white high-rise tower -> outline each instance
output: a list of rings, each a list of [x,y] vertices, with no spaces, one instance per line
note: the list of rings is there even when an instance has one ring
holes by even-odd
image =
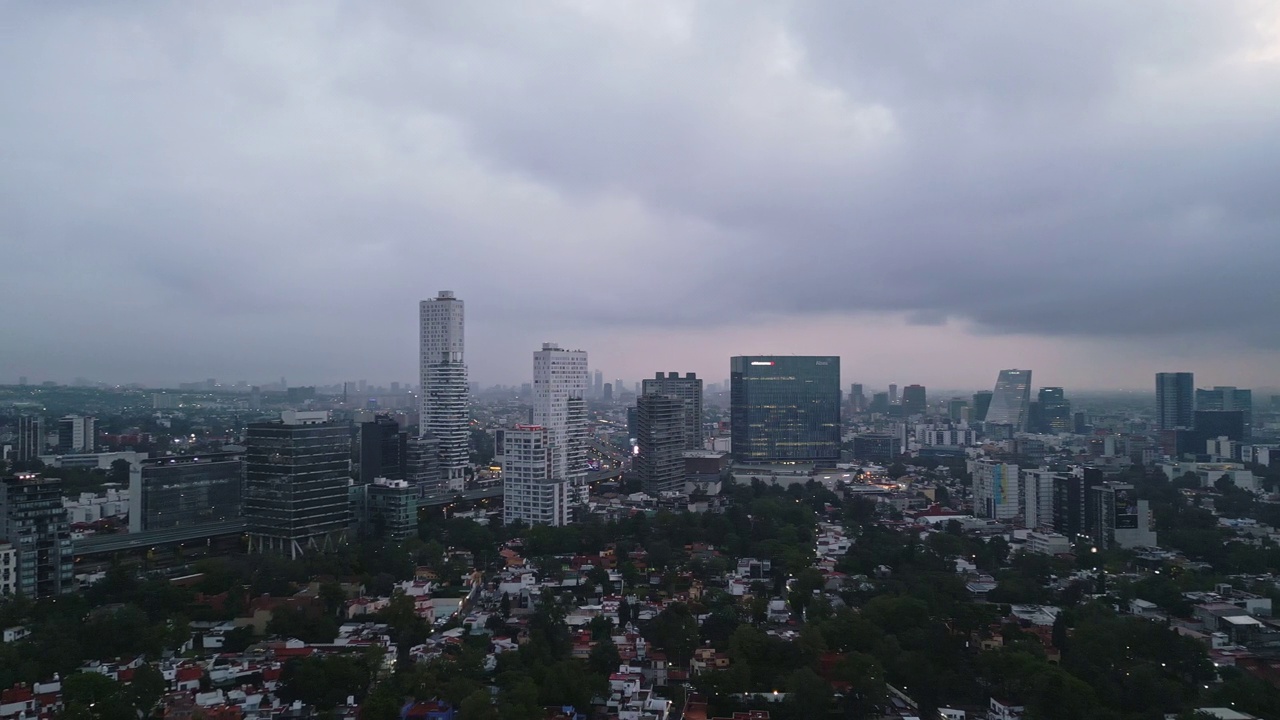
[[[585,400],[588,384],[587,352],[579,350],[563,350],[555,343],[544,343],[541,350],[534,353],[533,423],[546,428],[551,451],[551,478],[569,480],[571,487],[571,502],[577,504],[586,503],[587,490],[585,486],[586,418]]]
[[[439,291],[437,298],[420,302],[420,374],[421,386],[420,429],[423,434],[431,434],[438,439],[442,490],[454,491],[464,489],[465,471],[469,463],[468,377],[464,357],[464,304],[450,291]]]
[[[1014,432],[1023,432],[1027,429],[1032,370],[1009,369],[1000,371],[998,378],[985,419],[986,424],[1001,424],[1011,426]]]

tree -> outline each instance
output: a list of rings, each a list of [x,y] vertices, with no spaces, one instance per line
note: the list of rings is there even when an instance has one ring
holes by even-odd
[[[71,717],[89,717],[98,720],[135,720],[136,716],[133,704],[124,692],[123,686],[104,675],[94,672],[76,672],[63,680],[63,701],[66,708],[66,714]]]
[[[488,690],[477,690],[466,697],[461,704],[459,711],[459,720],[499,720],[499,715],[493,705],[491,696]]]
[[[503,619],[509,619],[511,615],[511,599],[509,593],[504,592],[500,602],[500,613]]]
[[[682,667],[687,666],[698,643],[699,629],[697,621],[684,603],[675,602],[665,609],[654,619],[652,629],[654,644],[666,651],[675,666]]]
[[[612,639],[606,638],[597,642],[591,650],[587,663],[591,671],[606,676],[617,671],[621,661],[620,654]]]
[[[144,663],[135,669],[132,681],[129,686],[129,691],[134,707],[146,717],[150,715],[152,710],[168,688],[168,683],[158,669],[149,663]]]
[[[797,717],[808,718],[824,718],[829,712],[833,693],[829,684],[809,668],[801,668],[787,677],[786,690],[789,694],[787,698],[788,703],[793,704],[797,710]]]

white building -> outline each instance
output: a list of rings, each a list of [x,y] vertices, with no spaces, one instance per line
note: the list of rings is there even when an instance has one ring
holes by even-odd
[[[1023,520],[1025,527],[1033,529],[1042,528],[1051,528],[1053,524],[1054,479],[1058,472],[1042,469],[1021,470],[1021,489],[1024,501]]]
[[[508,524],[518,521],[530,524],[566,525],[570,516],[570,485],[567,479],[554,477],[552,473],[553,461],[552,445],[549,429],[538,425],[518,425],[504,431],[502,465],[504,508],[504,522]]]
[[[464,489],[465,471],[469,464],[469,442],[468,379],[464,356],[464,304],[450,291],[440,291],[436,299],[420,301],[420,376],[421,384],[420,431],[434,435],[439,441],[440,468],[443,490],[456,491]]]
[[[1026,551],[1037,554],[1052,555],[1071,553],[1071,545],[1069,539],[1063,535],[1052,532],[1033,531],[1028,533],[1025,547]]]
[[[585,455],[587,434],[585,400],[588,384],[587,352],[580,350],[563,350],[555,343],[544,343],[541,350],[534,353],[533,424],[546,428],[550,445],[551,478],[569,481],[572,505],[587,503]]]
[[[986,459],[969,461],[969,470],[973,477],[974,515],[980,518],[992,518],[998,520],[1008,520],[1022,516],[1024,512],[1024,495],[1018,466]]]
[[[916,440],[919,445],[925,447],[969,447],[977,445],[977,436],[974,430],[961,426],[933,425],[917,425],[915,431]]]

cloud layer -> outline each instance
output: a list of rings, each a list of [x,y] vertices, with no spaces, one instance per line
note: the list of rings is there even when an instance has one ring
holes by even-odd
[[[907,8],[833,1],[788,3],[641,1],[603,4],[568,0],[557,3],[180,4],[169,6],[9,4],[0,31],[0,227],[4,261],[1,374],[172,382],[195,377],[412,378],[416,301],[446,287],[468,300],[472,374],[484,381],[519,382],[537,341],[566,338],[607,359],[606,374],[633,377],[667,365],[773,347],[783,326],[894,327],[911,352],[926,352],[932,336],[965,347],[984,377],[1015,363],[979,352],[995,334],[1059,344],[1112,343],[1154,365],[1185,344],[1219,343],[1266,365],[1280,346],[1274,273],[1280,254],[1280,10],[1265,2],[928,3]],[[1071,379],[1109,385],[1093,368]],[[936,382],[960,382],[969,375],[939,370]]]

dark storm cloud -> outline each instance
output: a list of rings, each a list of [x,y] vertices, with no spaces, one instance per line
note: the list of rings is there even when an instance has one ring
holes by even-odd
[[[912,324],[973,323],[978,332],[1163,338],[1231,333],[1261,347],[1280,347],[1273,269],[1280,260],[1280,16],[1267,2],[927,3],[906,7],[834,1],[785,4],[735,2],[127,5],[9,4],[0,29],[0,238],[5,247],[5,305],[3,357],[25,374],[69,374],[90,356],[102,376],[177,379],[204,373],[344,375],[357,366],[410,375],[415,301],[448,286],[468,300],[472,337],[510,358],[488,368],[496,375],[527,366],[527,349],[551,333],[662,325],[713,327],[770,315],[902,314]]]

